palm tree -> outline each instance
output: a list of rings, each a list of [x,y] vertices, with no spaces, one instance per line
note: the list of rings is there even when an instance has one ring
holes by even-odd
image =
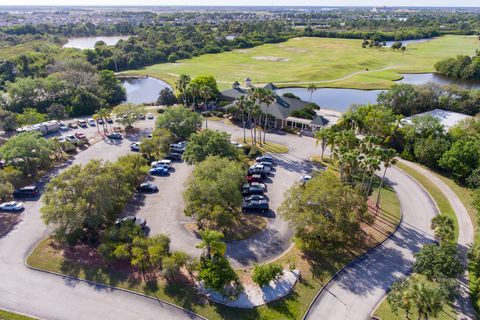
[[[214,94],[212,90],[209,86],[203,85],[205,86],[200,87],[199,93],[200,97],[204,99],[205,107],[207,110],[208,112],[208,101],[213,98]],[[207,116],[206,115],[205,120],[206,128],[208,128],[208,113]]]
[[[419,282],[414,282],[411,286],[409,290],[415,306],[418,312],[418,318],[419,320],[423,319],[428,320],[432,316],[436,317],[438,313],[442,311],[445,298],[442,289],[427,285]]]
[[[226,251],[226,244],[222,241],[223,237],[223,233],[213,230],[207,229],[205,230],[201,230],[199,231],[202,241],[196,245],[196,247],[204,250],[203,254],[207,259],[211,260],[213,255],[219,255],[223,256]]]
[[[324,127],[320,129],[315,133],[316,143],[317,147],[320,142],[320,144],[322,149],[321,154],[321,160],[324,161],[324,152],[326,148],[328,141],[329,137],[331,134],[331,130],[325,127]]]
[[[187,88],[187,92],[192,98],[192,104],[194,110],[196,106],[196,98],[200,96],[201,88],[197,83],[190,83]]]
[[[262,111],[259,105],[255,102],[253,102],[252,111],[251,113],[253,121],[252,127],[253,125],[253,134],[254,132],[253,139],[253,144],[256,145],[257,141],[257,120],[259,124],[261,119],[262,113]],[[260,139],[258,140],[260,145],[261,146],[262,146],[261,135],[261,130],[260,132]]]
[[[310,103],[312,102],[312,98],[313,94],[317,89],[316,85],[312,83],[308,85],[307,90],[310,94]]]
[[[266,143],[266,131],[268,120],[268,110],[270,105],[275,101],[276,97],[275,93],[273,91],[269,90],[262,89],[259,92],[258,96],[258,100],[266,105],[265,119],[263,131],[264,132],[263,137],[263,143]]]
[[[454,223],[452,219],[445,215],[441,214],[436,216],[432,219],[431,226],[431,227],[434,231],[437,238],[439,238],[440,242],[441,243],[445,243],[453,240],[454,236]]]
[[[106,119],[110,116],[110,112],[109,110],[105,108],[102,108],[98,110],[96,114],[93,115],[93,119],[97,122],[97,130],[98,128],[98,120],[102,120],[102,126],[105,133],[106,129]]]
[[[384,172],[380,183],[379,190],[377,196],[376,205],[377,209],[379,207],[380,197],[381,192],[385,178],[386,174],[388,168],[396,164],[397,160],[395,157],[398,155],[394,149],[385,149],[381,151],[380,152],[380,159],[383,164],[384,168]]]
[[[178,91],[183,98],[184,106],[187,107],[187,89],[189,85],[191,80],[190,76],[189,76],[185,74],[181,74],[175,83],[175,86]]]
[[[248,101],[249,100],[245,97],[247,96],[241,96],[237,98],[235,102],[235,106],[237,107],[241,114],[242,119],[243,131],[243,142],[246,143],[246,137],[245,118],[245,112],[247,111],[248,105],[247,107]]]

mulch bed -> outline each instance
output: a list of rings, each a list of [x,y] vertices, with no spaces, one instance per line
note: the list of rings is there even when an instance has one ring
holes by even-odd
[[[0,237],[2,237],[12,230],[15,225],[21,221],[20,215],[16,213],[0,213]]]

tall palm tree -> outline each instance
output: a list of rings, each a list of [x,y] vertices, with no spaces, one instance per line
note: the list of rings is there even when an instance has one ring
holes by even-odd
[[[377,196],[376,205],[377,209],[379,207],[380,197],[381,192],[384,182],[386,174],[388,168],[396,164],[397,160],[395,157],[398,155],[394,149],[384,149],[380,151],[380,159],[383,164],[384,168],[384,170],[382,178],[380,183],[379,190]]]
[[[328,128],[324,127],[315,132],[316,143],[318,147],[319,142],[320,143],[322,151],[321,152],[321,160],[324,161],[324,152],[326,148],[328,141],[330,134],[331,136],[331,130]]]
[[[317,88],[315,84],[312,83],[308,85],[307,90],[310,94],[310,104],[312,101],[313,94],[317,89]]]
[[[253,141],[253,145],[256,145],[257,141],[257,121],[259,124],[262,116],[262,111],[259,105],[255,102],[253,102],[253,103],[251,115],[252,115],[253,122],[252,127],[253,125],[253,130],[254,136]],[[261,147],[262,145],[261,134],[261,130],[260,132],[260,138],[258,141],[260,145]]]
[[[96,114],[93,115],[93,118],[96,122],[97,120],[97,126],[98,124],[98,120],[102,120],[102,127],[105,133],[106,129],[106,119],[110,116],[110,112],[109,110],[105,108],[102,108],[98,110]],[[97,127],[98,130],[98,126]]]
[[[212,89],[208,86],[204,85],[205,86],[201,86],[199,92],[199,96],[204,99],[205,107],[208,112],[208,101],[213,98],[214,94]],[[207,129],[208,127],[208,113],[207,116],[205,118],[205,125]]]
[[[196,99],[200,96],[201,88],[197,83],[190,83],[187,88],[186,92],[191,96],[192,100],[192,106],[194,110],[196,106]]]
[[[183,98],[184,106],[187,107],[187,89],[189,85],[191,80],[190,76],[189,76],[185,74],[181,74],[175,83],[175,86],[178,91]]]
[[[266,143],[266,132],[268,120],[268,110],[270,105],[276,100],[276,96],[274,92],[270,90],[268,90],[262,89],[259,100],[260,100],[260,102],[265,104],[266,106],[265,118],[263,132],[264,132],[263,139],[263,143]]]
[[[213,255],[219,255],[223,256],[226,251],[226,244],[222,240],[224,236],[221,232],[216,231],[208,229],[199,231],[202,241],[196,245],[196,247],[204,250],[203,254],[205,258],[211,260]]]
[[[409,290],[415,306],[418,312],[418,319],[421,320],[421,319],[428,320],[432,316],[436,317],[443,309],[445,297],[441,289],[437,288],[421,283],[416,282],[412,284]]]
[[[240,112],[241,114],[243,130],[243,142],[246,143],[246,135],[245,116],[245,112],[247,111],[248,105],[247,107],[248,102],[248,98],[245,96],[241,96],[237,98],[235,102],[235,105]]]

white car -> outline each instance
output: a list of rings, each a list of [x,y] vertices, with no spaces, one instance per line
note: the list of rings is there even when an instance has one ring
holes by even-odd
[[[251,166],[250,169],[255,170],[259,170],[267,174],[271,172],[271,168],[270,166],[266,166],[257,163]]]
[[[242,148],[243,146],[242,144],[236,141],[232,140],[230,143],[236,147],[238,148]]]
[[[141,142],[135,142],[130,145],[131,151],[140,151]]]
[[[67,141],[71,143],[75,144],[79,142],[78,138],[74,137],[76,136],[72,134],[73,135],[67,135],[65,139]]]
[[[20,211],[24,209],[24,207],[23,203],[14,201],[10,201],[12,202],[8,202],[0,204],[0,210],[3,211]]]
[[[87,121],[87,123],[91,126],[95,126],[96,124],[95,120],[93,118],[89,118]]]
[[[167,159],[163,159],[163,160],[151,162],[153,163],[151,165],[153,169],[153,167],[162,166],[171,167],[172,165],[172,161]]]
[[[312,179],[312,176],[310,175],[302,175],[300,178],[300,182],[302,185],[306,183],[307,182]]]
[[[154,117],[152,113],[147,113],[147,119],[154,119]]]

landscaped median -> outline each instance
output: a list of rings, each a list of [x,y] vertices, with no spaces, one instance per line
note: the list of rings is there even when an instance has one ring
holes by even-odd
[[[324,256],[314,263],[306,259],[302,252],[295,246],[274,262],[288,268],[293,266],[300,271],[301,277],[289,295],[266,305],[251,309],[242,309],[232,308],[209,301],[193,289],[188,279],[181,277],[170,282],[160,279],[147,284],[142,278],[141,273],[136,272],[122,264],[108,264],[86,247],[69,247],[60,245],[51,238],[46,238],[40,242],[27,259],[26,264],[34,268],[67,275],[133,291],[161,299],[190,310],[209,319],[300,319],[303,315],[321,287],[325,285],[333,275],[350,261],[380,243],[394,231],[400,220],[400,207],[394,191],[386,186],[382,191],[381,203],[378,212],[372,211],[376,216],[374,224],[368,228],[361,227],[369,233],[366,242],[347,255],[338,255],[334,253]],[[249,278],[251,270],[247,269],[236,270],[240,279]]]
[[[32,318],[24,315],[11,312],[3,310],[0,309],[0,320],[35,320],[35,318]]]

